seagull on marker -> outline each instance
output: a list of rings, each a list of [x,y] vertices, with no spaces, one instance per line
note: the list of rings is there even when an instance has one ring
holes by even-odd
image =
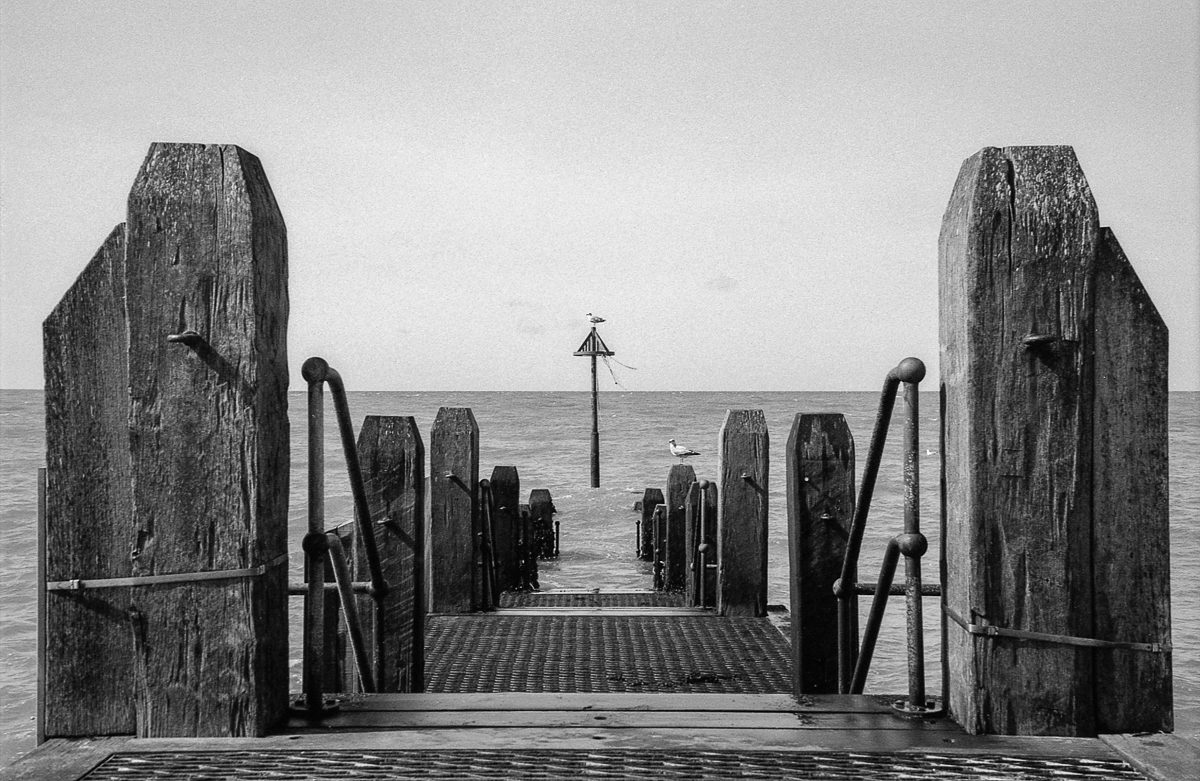
[[[607,322],[604,318],[594,315],[590,311],[586,315],[591,323],[594,325],[600,323]]]
[[[674,439],[668,440],[672,455],[679,457],[682,463],[685,458],[696,455],[700,455],[699,451],[694,450],[683,446],[677,445]]]

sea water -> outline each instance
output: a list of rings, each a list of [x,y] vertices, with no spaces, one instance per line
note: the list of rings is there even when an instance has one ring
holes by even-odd
[[[702,452],[688,461],[700,478],[716,478],[718,433],[727,409],[763,409],[770,438],[768,602],[788,604],[784,447],[796,413],[842,412],[856,440],[860,476],[878,405],[878,393],[740,392],[609,392],[600,394],[601,488],[590,489],[591,394],[584,392],[363,392],[348,395],[356,427],[366,414],[414,416],[427,446],[430,428],[440,407],[471,407],[480,429],[481,479],[497,465],[517,466],[524,499],[533,487],[551,490],[561,526],[560,560],[541,563],[541,588],[649,588],[650,567],[635,558],[635,504],[648,486],[664,488],[669,468],[679,461],[668,453],[668,438]],[[0,391],[0,706],[0,766],[33,748],[36,699],[36,471],[44,463],[43,406],[40,391]],[[1176,732],[1189,737],[1200,735],[1200,544],[1196,531],[1200,517],[1200,393],[1170,394],[1172,596]],[[902,529],[901,411],[899,403],[879,473],[860,564],[860,580],[874,580],[887,539]],[[937,578],[938,422],[936,396],[925,393],[920,416],[921,520],[932,547],[923,569],[928,582]],[[306,528],[306,422],[304,394],[289,395],[292,428],[289,526],[292,580],[301,578],[300,540]],[[890,604],[867,684],[867,692],[895,693],[907,691],[902,603]],[[325,434],[327,525],[332,526],[353,519],[352,500],[331,409]],[[936,691],[940,679],[937,607],[926,609],[926,674],[930,691]],[[290,647],[294,688],[298,688],[300,599],[293,599]]]

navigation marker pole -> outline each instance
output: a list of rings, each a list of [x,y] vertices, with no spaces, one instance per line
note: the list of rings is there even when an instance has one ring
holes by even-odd
[[[597,356],[612,356],[616,353],[608,349],[593,325],[590,332],[573,356],[591,356],[592,394],[591,468],[591,487],[596,488],[600,487],[599,450],[597,360]],[[601,318],[594,318],[592,322],[603,322]]]

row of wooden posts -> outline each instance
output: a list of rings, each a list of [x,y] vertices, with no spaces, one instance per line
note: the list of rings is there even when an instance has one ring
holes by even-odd
[[[44,323],[47,460],[39,543],[39,671],[40,735],[264,735],[288,708],[287,595],[289,459],[287,241],[282,216],[258,159],[236,146],[154,144],[133,184],[127,214]],[[944,217],[939,244],[940,372],[943,635],[947,638],[949,713],[970,732],[1084,734],[1172,728],[1166,424],[1167,330],[1110,228],[1101,228],[1089,187],[1070,147],[986,148],[963,163]],[[684,574],[691,555],[717,565],[717,580],[703,587],[725,614],[761,614],[766,605],[767,434],[760,413],[741,411],[727,419],[721,436],[731,442],[716,477],[703,491],[706,519],[716,510],[717,561],[701,550],[709,530],[684,525]],[[817,494],[788,489],[793,533],[807,533],[797,518],[833,529],[793,561],[793,591],[824,590],[838,530],[824,515],[843,519],[853,501],[852,478],[835,474]],[[431,455],[431,551],[461,516],[478,517],[477,432],[452,453]],[[455,567],[432,575],[432,610],[466,610],[480,603],[471,575],[476,564],[473,527],[444,554]],[[814,420],[789,450],[789,460],[841,463],[847,452],[829,420]],[[795,597],[799,690],[805,690],[827,608]],[[677,552],[667,501],[663,582],[678,584]]]
[[[386,593],[374,594],[366,587],[371,579],[365,539],[355,521],[334,528],[348,559],[347,580],[359,584],[356,609],[363,637],[370,640],[367,656],[376,692],[424,691],[423,622],[427,613],[459,613],[494,610],[500,603],[500,592],[538,589],[538,560],[557,556],[553,500],[548,489],[531,489],[526,503],[520,503],[520,477],[516,466],[494,466],[490,479],[479,480],[479,428],[470,408],[440,408],[430,431],[428,511],[426,515],[425,447],[413,416],[366,416],[358,437],[357,453],[368,498]],[[333,693],[363,690],[349,636],[351,629],[336,589],[328,588],[323,612],[322,689]],[[323,578],[328,584],[335,581],[334,564],[325,557]],[[291,586],[292,594],[304,594],[303,583]],[[424,522],[429,517],[428,539]]]

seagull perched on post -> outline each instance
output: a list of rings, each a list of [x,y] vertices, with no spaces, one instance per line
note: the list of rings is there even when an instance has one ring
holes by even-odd
[[[672,455],[679,457],[681,462],[688,457],[701,454],[699,452],[683,446],[677,445],[674,439],[668,440]]]
[[[594,325],[596,324],[605,322],[604,318],[594,315],[590,311],[586,315],[591,323]]]

